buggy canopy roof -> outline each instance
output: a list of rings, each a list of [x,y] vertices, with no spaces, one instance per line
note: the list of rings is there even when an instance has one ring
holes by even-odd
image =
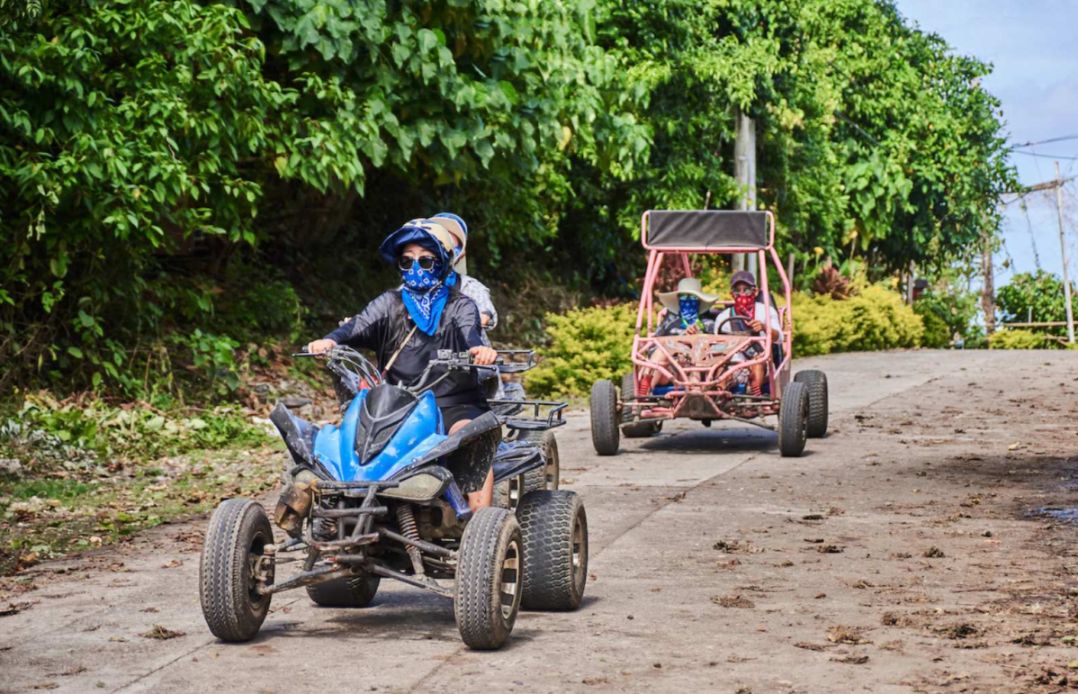
[[[701,210],[650,210],[644,213],[642,221],[642,240],[645,248],[693,251],[748,250],[769,248],[773,240],[771,212],[757,211]]]

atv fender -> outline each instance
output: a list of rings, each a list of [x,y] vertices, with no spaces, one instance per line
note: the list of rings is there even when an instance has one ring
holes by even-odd
[[[293,415],[283,403],[278,402],[271,413],[269,418],[278,430],[283,439],[290,454],[297,464],[312,467],[316,466],[313,455],[315,437],[318,431],[317,427]]]

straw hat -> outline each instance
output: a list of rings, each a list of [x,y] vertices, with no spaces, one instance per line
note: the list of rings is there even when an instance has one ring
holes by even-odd
[[[703,292],[701,282],[695,278],[683,278],[679,282],[675,291],[656,293],[660,301],[670,312],[680,313],[679,295],[692,295],[698,298],[700,302],[699,312],[704,313],[720,298],[716,295],[708,294]]]

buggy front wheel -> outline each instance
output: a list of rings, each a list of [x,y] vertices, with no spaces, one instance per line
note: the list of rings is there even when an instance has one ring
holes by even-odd
[[[515,516],[504,508],[486,507],[479,510],[466,526],[462,538],[457,562],[454,612],[461,638],[468,647],[478,650],[494,650],[504,645],[511,634],[521,603],[521,579],[524,562],[524,552],[520,526]]]
[[[793,457],[802,455],[806,443],[809,412],[809,396],[807,384],[795,381],[790,383],[782,393],[778,425],[778,441],[780,452],[783,457]]]
[[[805,383],[808,389],[809,405],[809,410],[807,426],[807,436],[813,438],[820,438],[826,435],[828,424],[828,385],[826,375],[820,370],[807,370],[797,373],[794,377],[794,381]]]
[[[211,633],[223,641],[232,642],[248,641],[257,634],[268,612],[271,596],[258,593],[258,575],[265,552],[265,547],[274,543],[272,529],[264,509],[255,501],[237,498],[224,501],[215,510],[210,520],[205,539],[201,558],[199,583],[202,612]]]
[[[617,391],[613,382],[605,379],[595,382],[592,388],[590,398],[590,413],[593,447],[598,454],[603,456],[614,455],[618,452],[620,441],[619,418],[617,396]]]

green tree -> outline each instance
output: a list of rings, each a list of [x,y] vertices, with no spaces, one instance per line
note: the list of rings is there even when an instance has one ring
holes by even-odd
[[[1066,318],[1065,298],[1062,281],[1059,276],[1043,270],[1038,270],[1033,273],[1020,273],[1013,276],[1008,284],[997,290],[997,305],[1004,322],[1064,322]],[[1046,333],[1063,336],[1066,332],[1065,327],[1043,328]],[[1076,293],[1072,282],[1072,297]]]

